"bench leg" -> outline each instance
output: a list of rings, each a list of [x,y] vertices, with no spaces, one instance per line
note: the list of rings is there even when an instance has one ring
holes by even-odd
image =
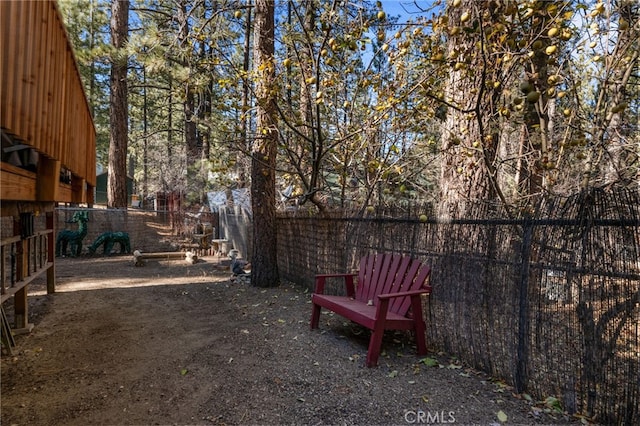
[[[312,304],[312,314],[310,324],[310,328],[313,329],[319,328],[318,327],[321,310],[321,306],[320,305]]]
[[[423,319],[422,300],[418,297],[412,297],[412,312],[414,316],[414,331],[417,347],[418,355],[426,355],[427,353],[426,340],[425,342],[426,327],[425,323]]]
[[[384,329],[377,331],[372,331],[370,339],[368,351],[367,356],[367,361],[366,363],[367,367],[376,367],[378,363],[378,359],[381,351],[382,340],[384,333]]]
[[[419,319],[416,319],[415,330],[415,336],[417,348],[418,355],[426,355],[427,353],[426,341],[425,337],[426,329],[424,322]]]
[[[369,345],[367,356],[367,361],[366,363],[367,367],[373,367],[377,366],[379,356],[381,351],[381,347],[385,329],[386,314],[388,310],[389,303],[389,299],[381,299],[376,307],[376,316],[374,326],[371,331],[371,335]]]
[[[384,333],[384,329],[378,332],[374,331],[371,334],[367,356],[367,360],[366,364],[368,368],[376,367],[378,363],[378,359],[381,351],[382,338]]]

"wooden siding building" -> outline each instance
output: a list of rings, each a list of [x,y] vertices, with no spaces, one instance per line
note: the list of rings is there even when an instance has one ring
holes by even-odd
[[[92,204],[96,179],[96,135],[92,117],[73,52],[60,14],[55,1],[6,1],[0,1],[0,115],[2,158],[0,165],[1,229],[1,297],[3,308],[7,299],[14,298],[14,330],[29,329],[27,310],[27,285],[36,277],[46,273],[48,292],[55,292],[55,247],[54,210],[57,203]],[[7,322],[3,311],[3,325]]]

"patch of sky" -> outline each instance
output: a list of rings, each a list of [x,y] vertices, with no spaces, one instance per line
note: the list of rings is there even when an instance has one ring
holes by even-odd
[[[415,21],[417,17],[426,16],[430,16],[434,10],[434,6],[445,3],[445,1],[429,0],[385,0],[381,1],[383,9],[389,18],[397,17],[397,24],[403,24],[410,20]]]

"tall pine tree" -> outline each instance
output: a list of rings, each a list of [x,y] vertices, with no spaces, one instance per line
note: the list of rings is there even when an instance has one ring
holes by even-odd
[[[274,53],[275,49],[274,4],[272,0],[257,0],[255,4],[254,53],[254,64],[257,77],[255,82],[257,131],[252,149],[251,188],[251,196],[253,219],[253,250],[251,284],[260,287],[273,287],[279,285],[279,275],[277,263],[277,245],[275,191],[275,170],[278,139],[276,93],[275,88],[275,75]]]
[[[128,107],[127,76],[128,55],[124,52],[128,37],[128,23],[129,1],[114,0],[112,3],[111,34],[114,52],[112,56],[110,85],[111,89],[110,103],[111,131],[109,153],[107,196],[109,208],[123,208],[127,206],[127,192],[126,183],[127,171],[126,167],[128,136]]]

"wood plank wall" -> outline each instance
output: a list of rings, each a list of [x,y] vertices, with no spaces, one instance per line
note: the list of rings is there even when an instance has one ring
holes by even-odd
[[[67,38],[66,31],[55,1],[13,1],[1,0],[0,6],[0,123],[4,131],[11,134],[14,138],[30,145],[48,160],[59,161],[61,166],[71,171],[75,179],[85,181],[88,187],[95,187],[96,175],[95,157],[96,153],[96,136],[89,106],[85,95],[73,52]]]

